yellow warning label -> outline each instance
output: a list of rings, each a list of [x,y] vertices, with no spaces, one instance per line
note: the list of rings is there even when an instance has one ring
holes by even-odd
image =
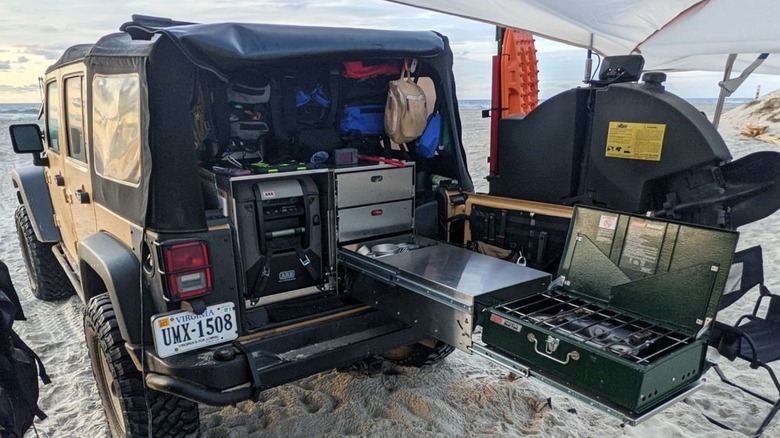
[[[609,127],[606,148],[606,157],[621,158],[639,160],[660,161],[666,124],[633,123],[625,122],[610,122]]]

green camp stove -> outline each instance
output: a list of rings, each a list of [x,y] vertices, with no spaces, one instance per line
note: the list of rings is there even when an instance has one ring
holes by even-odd
[[[726,283],[738,236],[735,232],[591,208],[576,207],[574,212],[558,277],[545,291],[487,309],[482,339],[488,350],[528,369],[528,373],[579,397],[620,413],[627,418],[635,418],[662,406],[698,385],[704,367],[708,332]]]

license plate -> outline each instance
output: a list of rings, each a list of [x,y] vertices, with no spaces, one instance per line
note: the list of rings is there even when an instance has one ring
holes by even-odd
[[[238,337],[238,330],[234,303],[224,303],[210,306],[201,314],[196,314],[186,311],[156,315],[151,319],[156,351],[159,357],[163,358],[217,344],[233,340]]]

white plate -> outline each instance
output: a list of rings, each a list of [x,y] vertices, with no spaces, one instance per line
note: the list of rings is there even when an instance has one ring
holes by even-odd
[[[238,329],[235,311],[235,304],[230,302],[210,306],[200,315],[185,311],[162,314],[153,316],[151,320],[155,346],[158,356],[163,358],[217,344],[233,340],[238,337]]]

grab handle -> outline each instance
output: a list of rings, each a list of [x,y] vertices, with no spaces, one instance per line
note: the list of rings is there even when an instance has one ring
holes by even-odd
[[[549,335],[545,343],[545,347],[546,353],[539,350],[536,336],[532,333],[528,333],[527,339],[534,344],[534,349],[536,353],[555,362],[563,365],[567,365],[570,359],[575,360],[579,360],[580,356],[579,352],[575,350],[569,352],[566,356],[565,360],[561,360],[551,355],[552,353],[556,351],[560,342],[559,339]]]
[[[303,227],[298,227],[294,228],[286,229],[265,232],[266,239],[273,239],[281,237],[300,235],[304,234],[307,230]]]

